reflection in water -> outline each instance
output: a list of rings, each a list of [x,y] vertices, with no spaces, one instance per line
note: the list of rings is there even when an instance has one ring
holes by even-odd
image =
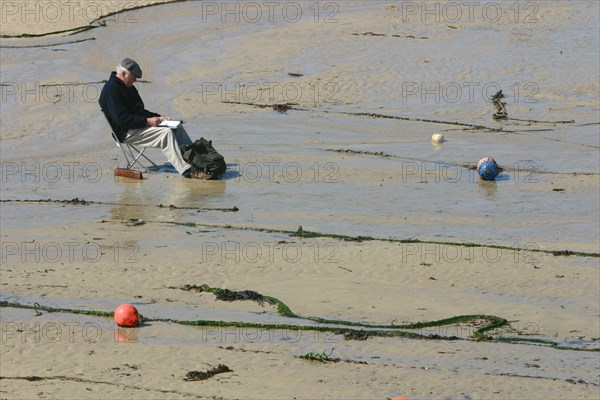
[[[186,210],[172,209],[168,206],[201,208],[214,206],[214,196],[222,196],[225,191],[225,181],[220,180],[212,181],[205,181],[193,179],[184,179],[174,175],[156,174],[145,180],[133,183],[129,180],[115,183],[125,188],[117,200],[115,205],[110,208],[111,218],[122,220],[136,219],[151,220],[178,220]]]
[[[496,181],[490,181],[480,180],[477,184],[477,191],[480,192],[484,192],[485,196],[489,198],[495,198],[496,196],[497,189],[497,185]]]
[[[138,336],[139,328],[136,327],[132,328],[127,328],[116,326],[115,329],[115,341],[123,343],[138,343]]]
[[[444,147],[442,144],[443,143],[437,143],[432,141],[432,147],[433,149],[436,154],[440,154],[442,151]]]

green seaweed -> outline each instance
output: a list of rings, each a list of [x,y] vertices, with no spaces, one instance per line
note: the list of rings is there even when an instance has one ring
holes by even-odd
[[[49,32],[38,34],[25,33],[17,35],[0,35],[0,38],[30,38],[41,37],[59,34],[66,33],[75,34],[90,30],[99,27],[92,25],[85,25],[87,26],[82,26],[74,28],[63,30]]]
[[[368,331],[368,336],[389,337],[399,337],[412,339],[433,340],[466,340],[461,337],[433,334],[426,335],[413,332],[407,332],[406,330],[449,325],[461,323],[486,320],[488,324],[474,331],[472,338],[480,341],[507,342],[511,343],[526,342],[546,345],[559,350],[596,351],[600,351],[600,349],[587,349],[561,346],[554,342],[541,339],[526,339],[494,338],[483,333],[508,325],[508,321],[500,317],[485,315],[463,315],[440,320],[402,325],[383,325],[356,323],[342,320],[332,320],[315,317],[301,317],[292,312],[284,303],[270,296],[263,296],[264,300],[277,305],[278,312],[282,315],[293,318],[301,318],[307,320],[324,323],[342,325],[347,325],[364,328],[376,328]],[[177,320],[169,318],[145,318],[140,315],[140,321],[151,321],[173,323],[189,326],[206,327],[229,327],[271,330],[307,331],[325,332],[347,336],[360,334],[365,331],[360,329],[307,325],[250,323],[235,321],[193,320]],[[90,310],[79,310],[56,307],[43,306],[37,303],[30,305],[5,301],[0,301],[0,308],[4,307],[39,310],[48,312],[81,314],[112,318],[114,314],[113,312]],[[207,285],[201,285],[204,291],[215,293],[224,289],[212,288]]]
[[[323,352],[319,353],[309,352],[304,355],[299,357],[307,360],[323,362],[332,362],[330,361],[336,362],[340,360],[331,358],[332,353],[333,354],[334,349],[333,347],[329,353],[328,353],[324,350]]]
[[[547,250],[534,248],[526,249],[516,247],[493,244],[485,244],[469,242],[432,241],[409,238],[407,239],[388,239],[365,236],[355,236],[327,233],[312,232],[304,230],[301,226],[295,231],[276,229],[249,227],[238,227],[230,225],[225,225],[207,224],[188,222],[162,221],[147,221],[150,222],[164,223],[174,225],[192,227],[206,227],[236,230],[244,230],[258,232],[281,234],[289,235],[291,237],[308,238],[328,238],[351,242],[380,241],[405,244],[433,244],[472,248],[486,248],[515,251],[521,251],[531,253],[536,253],[551,254],[555,256],[570,256],[593,257],[600,257],[600,253],[586,252],[577,252],[566,250],[559,251],[555,250]]]
[[[501,89],[496,94],[492,96],[491,101],[495,107],[496,111],[493,115],[493,119],[498,120],[508,119],[508,114],[506,108],[506,103],[501,100],[504,96]]]
[[[114,205],[132,207],[150,207],[167,208],[171,210],[194,210],[200,212],[212,211],[231,212],[237,212],[240,210],[236,206],[228,208],[214,208],[192,207],[184,207],[172,205],[173,204],[166,206],[162,204],[157,205],[149,204],[135,204],[111,202],[93,201],[84,200],[77,197],[72,199],[37,199],[33,200],[27,199],[0,199],[0,203],[31,204],[52,203],[74,205]]]
[[[41,37],[65,33],[72,35],[94,29],[106,25],[105,21],[101,21],[111,16],[126,12],[129,12],[149,7],[160,6],[167,3],[173,3],[191,1],[189,0],[172,0],[162,3],[157,3],[138,5],[131,7],[119,9],[118,11],[110,12],[101,16],[90,22],[90,25],[81,26],[64,30],[41,33],[42,34],[33,34],[25,33],[17,35],[1,35],[0,38],[26,38]]]
[[[463,163],[449,162],[433,161],[425,159],[396,155],[379,151],[356,150],[350,149],[334,149],[330,148],[323,151],[345,154],[373,156],[406,160],[416,161],[424,163],[432,163],[443,166],[450,166],[472,170],[476,170],[476,163]],[[506,167],[499,167],[499,172],[519,172],[533,174],[563,175],[574,176],[580,175],[587,176],[595,176],[600,175],[596,172],[574,172],[562,171],[564,172],[537,169],[535,170],[524,168],[525,169]],[[560,121],[555,121],[552,123],[560,123]]]
[[[186,378],[184,378],[184,381],[196,381],[205,380],[210,378],[218,374],[233,372],[229,367],[223,364],[219,364],[218,366],[209,370],[205,371],[190,371],[186,374]]]
[[[20,45],[16,46],[8,45],[0,45],[0,48],[9,48],[13,49],[22,48],[45,48],[50,47],[61,46],[69,44],[75,44],[83,42],[93,40],[97,40],[93,37],[89,38],[82,39],[65,42],[48,44],[28,45]],[[47,85],[39,85],[42,86],[49,86]]]
[[[188,227],[204,227],[234,230],[243,230],[268,233],[284,234],[289,236],[308,239],[315,238],[329,238],[343,241],[352,242],[381,241],[393,243],[410,244],[436,244],[440,245],[473,248],[487,248],[514,251],[522,251],[530,253],[539,253],[550,254],[557,256],[600,257],[600,253],[586,252],[579,252],[567,250],[547,250],[535,248],[529,248],[525,249],[511,246],[506,246],[494,244],[485,244],[469,242],[456,242],[423,240],[410,238],[406,239],[379,238],[368,236],[356,236],[328,233],[313,232],[304,230],[300,225],[296,231],[277,229],[250,227],[240,227],[229,225],[206,224],[191,222],[165,221],[144,221],[147,223],[157,223]],[[81,199],[75,198],[70,200],[56,200],[48,199],[34,200],[20,199],[14,200],[0,199],[0,203],[15,203],[19,204],[34,203],[56,203],[74,205],[114,205],[138,207],[155,207],[164,208],[164,205],[145,205],[125,204],[110,202],[88,201]],[[183,209],[196,210],[199,212],[214,211],[227,212],[237,212],[240,210],[236,206],[229,208],[208,208],[186,207],[177,207],[170,204],[169,209]],[[127,223],[127,221],[102,220],[101,222],[116,222]]]
[[[575,348],[560,346],[554,342],[542,339],[520,338],[495,338],[485,333],[508,325],[508,321],[500,317],[489,315],[464,315],[433,321],[422,322],[400,325],[388,325],[366,324],[343,320],[334,320],[317,317],[302,317],[292,312],[290,308],[278,299],[253,292],[269,303],[277,306],[277,312],[284,317],[299,318],[325,324],[332,324],[368,328],[387,329],[366,332],[362,330],[336,328],[334,332],[343,335],[351,340],[363,340],[370,336],[401,336],[409,338],[420,338],[450,340],[459,340],[460,338],[453,336],[430,335],[426,336],[414,333],[401,331],[388,331],[392,329],[418,329],[454,325],[462,323],[471,323],[478,320],[488,321],[486,325],[474,331],[472,338],[479,341],[527,342],[547,345],[557,349],[572,350],[595,351],[600,350]],[[216,294],[226,289],[212,288],[205,284],[200,286],[203,291]],[[318,327],[322,331],[331,331],[325,327]],[[185,285],[183,289],[189,287],[191,285]]]

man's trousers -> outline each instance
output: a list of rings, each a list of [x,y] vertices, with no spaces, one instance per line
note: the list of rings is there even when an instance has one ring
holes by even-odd
[[[174,130],[167,127],[153,127],[138,129],[130,129],[127,133],[124,143],[128,143],[136,146],[158,148],[162,150],[167,159],[181,175],[192,166],[184,161],[179,147],[184,144],[191,144],[193,143],[182,124],[178,129]]]

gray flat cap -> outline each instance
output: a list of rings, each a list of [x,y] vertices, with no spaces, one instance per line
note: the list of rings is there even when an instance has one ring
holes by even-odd
[[[121,63],[121,67],[125,68],[131,72],[135,77],[139,79],[142,78],[142,71],[137,62],[129,58],[125,58]]]

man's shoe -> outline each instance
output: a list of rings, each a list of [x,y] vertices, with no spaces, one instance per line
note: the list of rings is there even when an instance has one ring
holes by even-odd
[[[204,180],[209,179],[209,175],[202,171],[195,169],[197,168],[191,167],[182,174],[183,177],[187,178],[200,179]]]

